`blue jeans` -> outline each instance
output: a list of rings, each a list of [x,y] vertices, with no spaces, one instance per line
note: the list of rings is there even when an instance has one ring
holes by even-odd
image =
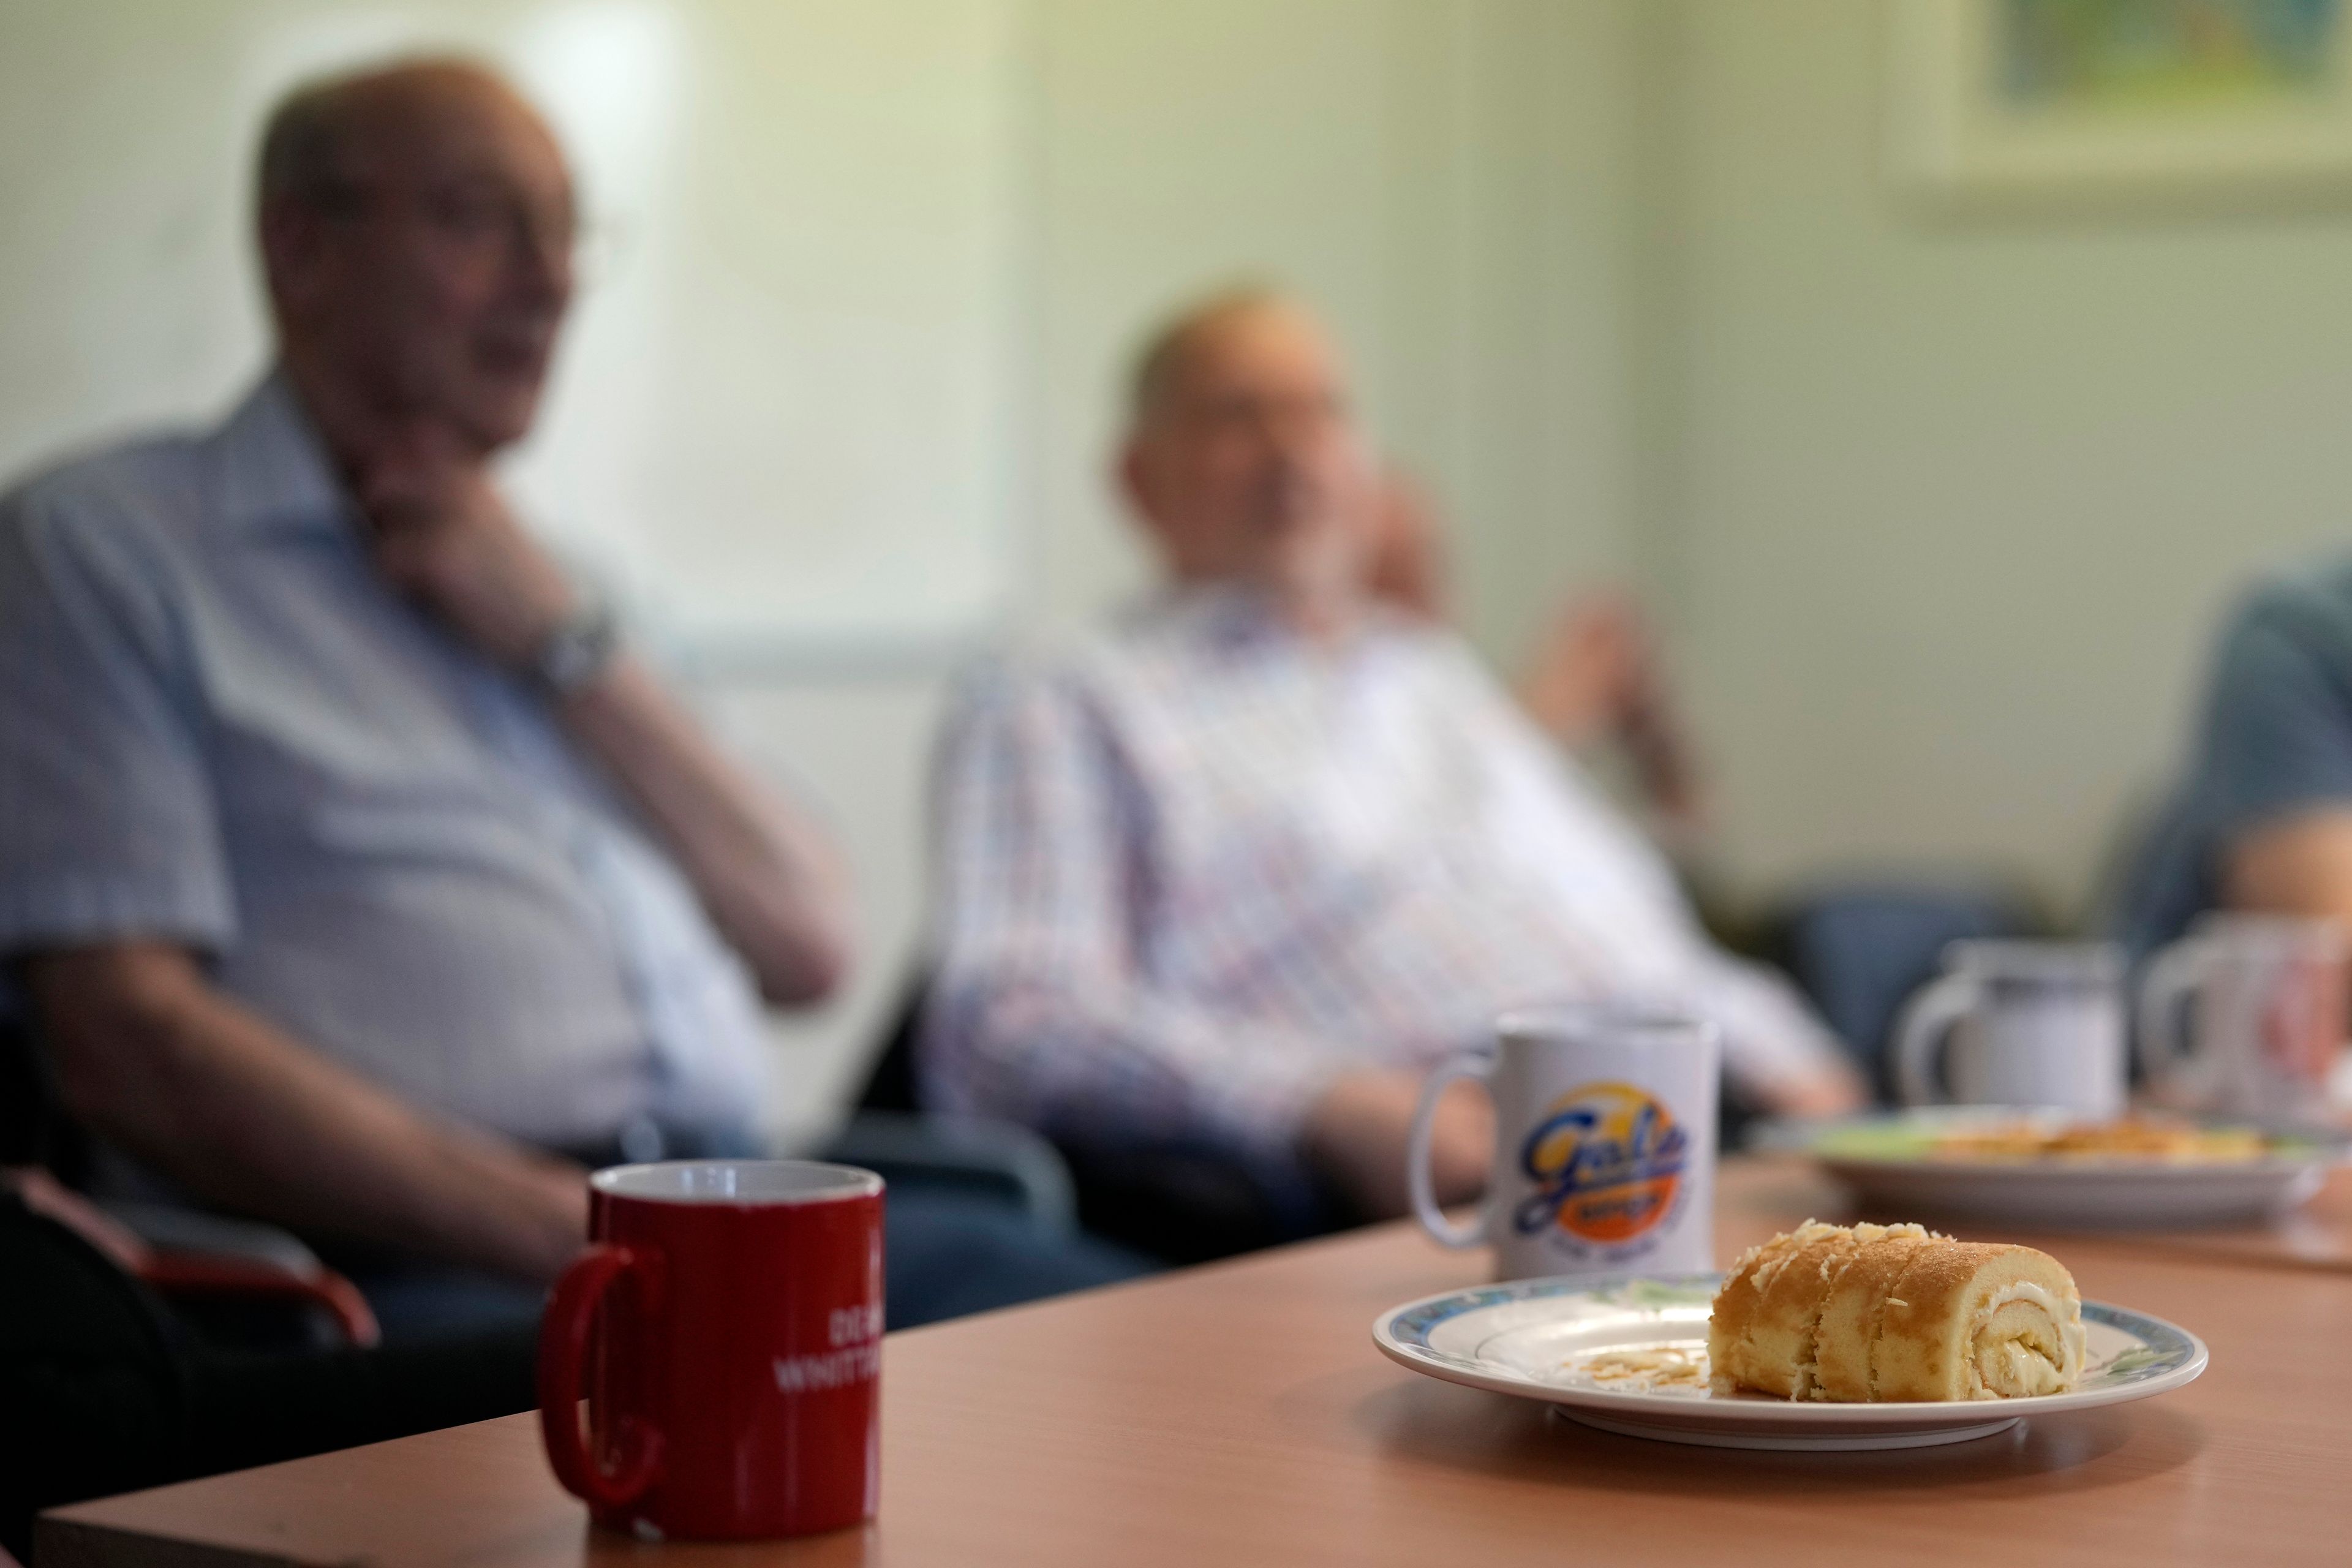
[[[1089,1237],[1055,1237],[1011,1204],[969,1191],[902,1183],[887,1191],[885,1223],[886,1307],[889,1329],[907,1328],[1139,1277],[1155,1269],[1151,1261]],[[544,1291],[495,1276],[441,1267],[414,1266],[354,1273],[353,1279],[374,1309],[388,1344],[411,1344],[536,1323],[544,1306]]]
[[[1057,1237],[1043,1229],[1017,1207],[983,1195],[902,1183],[886,1197],[885,1253],[887,1325],[893,1329],[907,1328],[1139,1277],[1160,1267],[1149,1259],[1088,1236]]]

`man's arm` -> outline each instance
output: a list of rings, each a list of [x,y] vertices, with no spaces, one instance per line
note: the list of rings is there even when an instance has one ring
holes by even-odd
[[[849,877],[837,851],[814,822],[731,763],[643,664],[623,653],[557,704],[559,721],[643,812],[677,861],[720,933],[748,963],[764,997],[782,1005],[814,1002],[838,988],[851,963]],[[375,529],[375,560],[388,579],[490,658],[510,669],[522,669],[578,606],[572,584],[508,510],[478,463],[465,461],[422,438],[423,450],[393,455],[359,478],[360,499]]]
[[[429,1119],[289,1037],[213,989],[186,952],[168,943],[128,942],[33,954],[21,970],[67,1109],[79,1121],[208,1201],[291,1226],[341,1234],[533,1280],[551,1280],[583,1245],[587,1201],[584,1171],[481,1133]]]
[[[926,1054],[951,1103],[1104,1144],[1216,1145],[1239,1163],[1277,1182],[1309,1171],[1368,1218],[1405,1212],[1404,1142],[1423,1080],[1418,1073],[1370,1065],[1366,1052],[1219,1011],[1212,1000],[1174,995],[1141,975],[1129,934],[1136,912],[1128,862],[1136,846],[1106,747],[1069,693],[1005,681],[973,705],[952,730],[942,771],[938,957]],[[1485,1184],[1492,1146],[1491,1113],[1474,1089],[1442,1101],[1433,1148],[1437,1193],[1448,1203],[1474,1196]]]
[[[640,661],[622,653],[598,676],[563,699],[557,710],[567,730],[620,784],[671,847],[723,936],[748,962],[767,1001],[786,1005],[820,1001],[845,982],[852,963],[849,877],[840,854],[813,821],[754,782],[712,743],[702,729]]]
[[[1160,994],[1136,980],[1066,970],[1055,975],[976,973],[961,964],[944,979],[934,1047],[960,1104],[1107,1144],[1222,1145],[1236,1163],[1265,1177],[1287,1169],[1309,1172],[1363,1220],[1407,1214],[1406,1145],[1424,1077],[1408,1069],[1357,1065],[1321,1043]],[[1475,1086],[1456,1083],[1441,1101],[1432,1126],[1433,1188],[1444,1205],[1468,1201],[1485,1190],[1495,1136],[1491,1103]]]
[[[2323,805],[2244,831],[2224,849],[2221,870],[2223,902],[2236,909],[2337,920],[2352,929],[2352,806]]]
[[[1725,952],[1706,931],[1666,857],[1574,768],[1537,739],[1524,714],[1514,710],[1473,663],[1456,665],[1461,679],[1449,710],[1461,725],[1455,742],[1464,753],[1492,758],[1499,808],[1510,814],[1505,841],[1560,847],[1569,858],[1551,867],[1554,875],[1596,875],[1616,900],[1603,909],[1580,900],[1578,918],[1587,922],[1592,952],[1621,956],[1588,968],[1579,977],[1595,996],[1617,994],[1628,985],[1715,1026],[1720,1038],[1722,1074],[1749,1105],[1772,1116],[1822,1118],[1856,1110],[1867,1103],[1867,1086],[1833,1035],[1784,976]]]
[[[1347,1072],[1332,1079],[1315,1100],[1301,1127],[1301,1147],[1311,1166],[1365,1220],[1392,1218],[1410,1213],[1406,1145],[1424,1080],[1416,1073],[1373,1069]],[[1490,1175],[1496,1133],[1493,1104],[1485,1090],[1465,1081],[1449,1085],[1433,1116],[1431,1149],[1432,1188],[1439,1203],[1449,1206],[1475,1199],[1485,1190]]]
[[[1648,803],[1669,820],[1690,827],[1703,817],[1701,794],[1690,748],[1665,685],[1655,648],[1633,602],[1622,597],[1606,596],[1570,603],[1559,610],[1538,640],[1514,693],[1537,726],[1570,751],[1608,741],[1622,746]]]

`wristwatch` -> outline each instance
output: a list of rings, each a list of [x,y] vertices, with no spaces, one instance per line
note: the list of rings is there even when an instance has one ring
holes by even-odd
[[[619,625],[610,606],[597,600],[583,605],[548,635],[526,665],[526,674],[545,695],[557,700],[570,695],[600,675],[618,651],[621,639]]]

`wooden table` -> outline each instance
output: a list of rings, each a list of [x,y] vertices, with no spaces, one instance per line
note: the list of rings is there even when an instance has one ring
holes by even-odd
[[[2212,1370],[2189,1388],[2136,1405],[2034,1421],[1999,1436],[1945,1448],[1803,1456],[1706,1449],[1612,1436],[1549,1418],[1541,1405],[1431,1381],[1388,1363],[1369,1344],[1369,1324],[1383,1308],[1478,1279],[1481,1255],[1446,1253],[1399,1225],[1079,1297],[889,1337],[885,1351],[885,1469],[881,1519],[868,1529],[794,1543],[657,1547],[595,1531],[551,1479],[528,1415],[71,1508],[44,1519],[34,1568],[89,1564],[463,1563],[474,1568],[573,1563],[1097,1565],[1599,1563],[1783,1564],[1982,1564],[2340,1563],[2352,1559],[2347,1461],[2352,1451],[2352,1280],[2322,1269],[2263,1268],[2136,1244],[2076,1239],[2057,1245],[2087,1294],[2181,1321],[2210,1341]],[[1772,1222],[1769,1195],[1789,1173],[1745,1164],[1727,1171],[1718,1237],[1727,1253]]]

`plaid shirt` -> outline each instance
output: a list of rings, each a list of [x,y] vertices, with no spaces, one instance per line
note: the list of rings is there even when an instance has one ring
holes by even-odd
[[[1068,1142],[1208,1146],[1252,1163],[1269,1181],[1295,1180],[1300,1123],[1329,1079],[1354,1067],[1425,1068],[1454,1048],[1487,1042],[1496,1016],[1519,1003],[1609,996],[1662,997],[1719,1024],[1731,1074],[1763,1079],[1824,1068],[1836,1048],[1787,986],[1711,946],[1654,848],[1532,728],[1454,637],[1382,619],[1333,647],[1302,640],[1237,589],[1174,594],[1057,661],[992,668],[971,684],[949,729],[940,784],[937,969],[920,1049],[933,1103],[1019,1120]]]

